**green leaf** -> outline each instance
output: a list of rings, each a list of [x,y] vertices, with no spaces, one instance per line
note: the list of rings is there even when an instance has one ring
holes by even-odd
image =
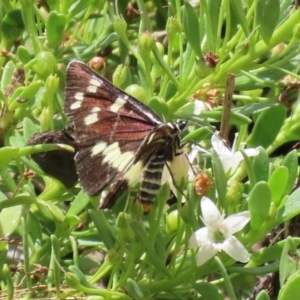
[[[0,213],[0,231],[1,229],[0,236],[3,237],[7,237],[14,233],[17,227],[19,226],[21,217],[24,216],[24,206],[22,205],[18,205],[10,207],[3,209]]]
[[[242,4],[242,1],[230,1],[230,5],[235,17],[236,18],[243,29],[245,36],[247,37],[249,36],[249,32],[248,23],[246,17],[245,11]]]
[[[139,286],[137,282],[130,278],[129,279],[128,277],[126,286],[128,294],[135,299],[145,299],[145,297],[142,290]]]
[[[256,300],[270,300],[270,298],[268,294],[265,290],[261,290],[263,291],[259,292],[258,296],[257,294]]]
[[[168,106],[164,100],[156,96],[157,97],[153,97],[148,101],[147,105],[152,109],[158,114],[161,116],[167,116],[169,111],[169,107]]]
[[[195,130],[190,133],[189,133],[183,138],[182,139],[182,143],[184,143],[188,141],[194,141],[199,142],[210,139],[211,135],[211,133],[207,128],[203,127]]]
[[[207,43],[213,51],[216,51],[217,41],[218,36],[217,36],[219,29],[219,19],[222,2],[221,0],[209,0],[207,1],[207,5],[206,18],[207,16],[206,25],[207,39]]]
[[[262,181],[268,181],[269,173],[269,158],[264,148],[260,147],[259,148],[259,154],[253,158],[253,168],[256,178],[256,180],[257,182]]]
[[[27,214],[26,221],[26,225],[28,228],[28,232],[30,233],[31,239],[32,237],[34,241],[37,240],[40,242],[44,241],[43,240],[42,233],[43,226],[41,226],[40,222],[36,215],[30,211]]]
[[[261,227],[268,215],[271,202],[271,191],[267,183],[263,182],[258,182],[254,187],[250,193],[248,201],[248,204],[249,210],[251,214],[251,227],[255,229],[260,229]]]
[[[16,68],[16,66],[12,60],[8,61],[4,68],[2,75],[2,77],[0,83],[1,91],[5,92],[5,91],[10,83],[11,81],[11,79]]]
[[[288,221],[288,220],[297,215],[300,213],[300,188],[297,188],[288,198],[285,203],[284,207],[280,212],[279,217],[282,217],[284,222]]]
[[[268,43],[277,25],[279,19],[280,7],[280,1],[278,0],[258,0],[256,10],[256,23],[259,27],[258,29],[262,38],[266,44],[267,43]]]
[[[272,107],[260,114],[256,122],[252,132],[249,138],[247,143],[250,148],[260,146],[266,148],[274,141],[278,134],[285,120],[286,115],[286,111],[285,106],[279,105]]]
[[[19,149],[18,148],[10,147],[2,147],[4,148],[0,148],[0,170],[6,168],[9,163],[18,156]]]
[[[82,191],[80,191],[72,202],[70,207],[66,214],[66,217],[75,215],[75,216],[79,215],[82,211],[88,204],[90,200],[89,199],[88,195]]]
[[[184,6],[183,17],[183,24],[185,33],[187,40],[191,46],[192,48],[199,57],[203,56],[202,55],[200,47],[201,42],[200,40],[199,19],[194,9],[189,3],[190,2],[185,2]]]
[[[28,63],[30,60],[31,56],[29,51],[25,46],[21,45],[20,45],[17,50],[17,54],[20,60],[24,65]]]
[[[300,295],[300,275],[296,273],[295,273],[293,277],[288,280],[282,288],[279,293],[279,295],[278,300],[293,300],[297,299],[298,296],[295,295]]]
[[[284,190],[284,195],[285,195],[289,194],[294,186],[298,173],[298,159],[297,152],[298,151],[294,150],[290,152],[289,152],[287,156],[284,159],[282,163],[282,165],[286,167],[288,169],[289,177],[287,182],[285,192]]]
[[[277,207],[280,203],[280,199],[281,200],[284,194],[289,177],[289,172],[287,168],[283,166],[281,166],[274,170],[274,171],[271,175],[268,182],[270,187],[272,196],[272,200],[276,205]]]
[[[290,278],[296,273],[298,273],[298,268],[299,254],[297,254],[297,247],[295,243],[291,237],[287,237],[282,253],[280,261],[279,273],[280,279],[280,285],[283,286],[286,281]]]
[[[28,141],[33,135],[39,131],[39,126],[30,119],[26,117],[23,120],[24,137],[25,141]]]
[[[103,212],[94,210],[89,210],[89,213],[93,221],[94,222],[102,241],[108,249],[112,249],[115,245],[117,239],[114,234],[112,228],[109,224]]]
[[[5,39],[13,41],[19,38],[19,37],[22,33],[25,27],[22,16],[21,10],[19,9],[14,9],[9,12],[4,16],[2,20],[1,27],[0,27],[2,35]]]
[[[65,25],[66,25],[66,17],[64,14],[60,14],[55,11],[51,11],[48,17],[46,24],[46,35],[49,46],[52,48],[58,47],[63,38]]]
[[[241,152],[243,156],[247,171],[250,184],[253,187],[256,183],[257,182],[256,177],[254,173],[254,169],[253,169],[251,161],[247,155],[244,150],[241,150]]]
[[[282,252],[286,242],[286,240],[282,240],[270,246],[263,248],[257,252],[251,255],[251,259],[255,265],[262,265],[267,262],[278,260],[282,254]],[[300,238],[296,237],[292,238],[294,242],[298,247],[300,243]],[[271,272],[269,270],[267,273]],[[275,270],[271,271],[272,272]]]
[[[222,295],[219,292],[217,287],[213,284],[206,282],[203,282],[199,283],[193,284],[194,289],[200,294],[201,294],[201,299],[206,300],[212,300],[210,299],[219,300],[224,299]]]
[[[215,183],[219,198],[222,207],[225,208],[227,207],[226,202],[226,192],[227,182],[223,166],[221,161],[217,153],[213,148],[211,152],[212,164],[215,177]]]
[[[150,242],[150,240],[149,236],[144,229],[142,224],[136,221],[133,221],[130,225],[131,225],[131,227],[135,233],[139,241],[143,247],[150,261],[154,267],[168,277],[170,277],[169,272],[168,274],[168,269],[166,268],[164,259],[158,256],[153,246]]]

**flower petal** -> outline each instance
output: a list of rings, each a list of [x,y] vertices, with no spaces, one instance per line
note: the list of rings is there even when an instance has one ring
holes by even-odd
[[[250,255],[249,253],[244,246],[236,237],[232,236],[231,236],[228,238],[223,242],[221,247],[223,251],[227,253],[230,256],[237,261],[245,263],[249,261],[250,257]]]
[[[219,221],[223,219],[223,217],[220,213],[217,207],[213,202],[212,200],[211,200],[207,197],[203,196],[200,202],[203,219],[204,224],[209,227],[211,227],[215,224],[221,222]]]
[[[259,150],[254,148],[250,148],[248,149],[244,149],[245,154],[249,157],[257,156],[259,154]]]
[[[190,237],[189,242],[189,248],[199,247],[200,246],[205,243],[207,243],[209,239],[208,230],[206,227],[203,227],[198,230]]]
[[[197,258],[196,256],[197,263],[196,261],[198,267],[202,265],[214,256],[219,252],[219,248],[214,244],[210,243],[206,243],[200,247],[197,253]]]
[[[199,100],[195,100],[194,103],[194,112],[193,110],[194,115],[200,115],[202,111],[204,111],[208,110],[208,109],[204,101]]]
[[[234,173],[232,171],[234,168],[234,172],[235,171],[237,167],[240,162],[236,160],[233,154],[223,155],[224,154],[220,155],[219,156],[219,157],[222,163],[224,170],[225,174],[229,172],[230,170],[230,173]]]
[[[234,174],[236,170],[240,164],[244,159],[244,158],[241,152],[240,151],[236,151],[238,152],[233,153],[231,159],[231,163],[230,174]]]
[[[232,154],[229,148],[225,146],[223,141],[220,138],[220,137],[215,134],[213,134],[211,138],[211,142],[212,146],[219,155],[230,155]]]
[[[230,216],[225,219],[223,223],[228,229],[228,231],[230,235],[235,233],[241,230],[249,221],[251,217],[250,212],[248,211],[244,211]]]

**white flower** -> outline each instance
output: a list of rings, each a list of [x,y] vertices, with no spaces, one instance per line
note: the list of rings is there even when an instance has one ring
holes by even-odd
[[[219,156],[222,162],[222,163],[225,173],[229,173],[229,175],[231,175],[235,172],[239,165],[244,159],[243,155],[242,155],[241,151],[238,151],[234,152],[234,144],[232,150],[229,150],[224,144],[224,143],[217,135],[213,134],[211,139],[211,143],[213,147]],[[247,156],[250,157],[258,155],[259,153],[258,149],[250,148],[252,149],[245,149],[244,151]]]
[[[244,262],[244,263],[248,261],[250,256],[246,249],[243,245],[233,234],[241,230],[250,220],[250,215],[249,211],[246,211],[232,215],[224,219],[224,215],[221,214],[215,204],[207,197],[203,197],[200,202],[203,218],[201,218],[206,227],[201,228],[192,235],[189,241],[189,248],[199,247],[197,254],[197,267],[202,265],[222,250],[237,261]]]
[[[208,110],[208,106],[204,101],[200,100],[195,100],[194,103],[194,115],[199,115],[204,111]]]

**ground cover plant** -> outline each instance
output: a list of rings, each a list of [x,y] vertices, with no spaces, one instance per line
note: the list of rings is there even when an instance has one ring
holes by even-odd
[[[299,75],[300,10],[297,1],[276,0],[126,1],[54,1],[13,0],[0,3],[0,242],[0,299],[265,299],[293,299],[298,294],[300,278],[298,268],[300,193],[298,179],[298,149],[300,136]],[[187,120],[187,128],[181,133],[181,142],[190,162],[183,155],[175,158],[171,177],[167,169],[150,212],[145,214],[139,201],[140,182],[136,182],[122,194],[111,210],[98,210],[101,195],[93,197],[87,195],[78,182],[74,160],[79,145],[66,133],[67,116],[63,109],[67,65],[73,60],[81,61],[150,108],[165,122]]]

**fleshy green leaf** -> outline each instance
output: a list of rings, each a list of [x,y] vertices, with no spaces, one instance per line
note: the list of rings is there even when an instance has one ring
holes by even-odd
[[[251,227],[255,229],[259,229],[265,221],[265,220],[268,215],[269,210],[271,202],[271,191],[267,183],[263,182],[258,182],[254,187],[250,193],[248,202],[249,210],[251,213]]]
[[[51,11],[47,20],[46,25],[46,36],[50,47],[54,48],[55,47],[59,46],[62,40],[64,34],[64,30],[66,23],[66,17],[64,14],[60,14],[55,11]]]
[[[285,203],[284,208],[280,213],[280,217],[284,218],[283,219],[283,221],[287,221],[300,213],[300,188],[297,188],[288,198]]]
[[[259,154],[253,158],[253,168],[256,178],[256,180],[257,182],[262,181],[268,181],[269,173],[269,158],[264,148],[260,147],[259,148]]]
[[[248,36],[249,34],[248,22],[247,21],[245,11],[242,4],[242,1],[230,1],[230,5],[233,13],[234,13],[235,17],[236,18],[243,29],[245,36]]]
[[[288,170],[289,177],[287,182],[285,192],[284,190],[284,195],[286,195],[290,193],[293,187],[297,177],[298,171],[298,159],[297,152],[298,151],[294,150],[290,152],[289,152],[285,158],[284,159],[282,165],[286,167]]]
[[[256,13],[256,22],[259,26],[258,30],[259,30],[261,36],[265,43],[268,43],[277,25],[277,23],[279,19],[280,8],[280,4],[279,0],[258,0],[257,2]]]
[[[285,120],[286,114],[286,110],[284,106],[279,105],[270,108],[259,115],[252,132],[250,136],[249,135],[248,145],[250,148],[260,146],[266,148],[274,141],[278,134]]]
[[[200,44],[201,44],[200,37],[199,22],[198,17],[194,9],[189,3],[190,2],[185,2],[183,17],[183,21],[184,29],[186,36],[186,37],[192,48],[199,57],[202,57],[201,53]]]
[[[272,197],[272,201],[278,206],[285,190],[289,177],[289,173],[287,168],[283,166],[276,168],[275,170],[271,175],[269,179],[269,186],[271,190]]]

